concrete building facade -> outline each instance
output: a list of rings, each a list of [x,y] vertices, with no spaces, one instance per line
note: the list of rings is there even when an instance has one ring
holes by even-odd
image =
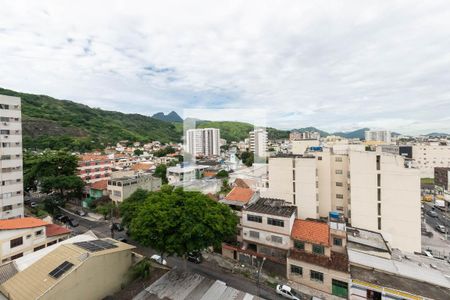
[[[382,130],[367,130],[369,131],[365,131],[365,140],[368,142],[376,142],[391,143],[392,139],[391,138],[391,133],[390,131]]]
[[[0,219],[5,219],[23,217],[24,213],[23,202],[23,173],[22,150],[22,129],[21,106],[21,98],[15,97],[0,95],[0,165],[0,179],[1,183],[0,188]]]
[[[258,158],[263,158],[267,156],[267,148],[268,136],[267,132],[265,128],[257,128],[254,130],[249,132],[250,151],[253,152],[257,159]]]
[[[154,177],[150,174],[144,174],[136,174],[135,175],[116,178],[113,178],[108,181],[107,189],[109,196],[113,202],[118,203],[122,202],[138,189],[142,189],[150,191],[154,191],[159,189],[162,183],[161,178]]]

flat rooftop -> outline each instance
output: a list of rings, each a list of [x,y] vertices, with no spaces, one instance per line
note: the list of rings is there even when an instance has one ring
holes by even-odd
[[[293,215],[293,214],[297,212],[297,207],[292,205],[285,201],[280,199],[266,198],[260,198],[259,200],[251,204],[243,210],[250,212],[253,212],[265,214],[285,217],[289,217]]]
[[[365,251],[369,252],[374,253],[378,252],[382,254],[390,254],[390,251],[382,235],[382,234],[375,232],[367,230],[351,227],[347,227],[347,232],[348,248],[361,251]]]

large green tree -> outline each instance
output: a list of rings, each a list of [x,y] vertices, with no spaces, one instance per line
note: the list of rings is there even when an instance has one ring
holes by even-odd
[[[163,184],[164,184],[168,183],[167,174],[166,176],[167,170],[167,165],[163,164],[161,164],[156,167],[154,172],[154,176],[157,177],[161,178]]]
[[[55,192],[59,194],[61,198],[67,199],[71,197],[80,197],[81,195],[84,184],[82,180],[77,175],[78,158],[76,156],[64,151],[47,151],[41,154],[26,154],[24,160],[24,188],[28,191],[36,191],[39,187],[42,192],[47,193]]]
[[[235,235],[237,222],[237,217],[228,206],[221,204],[198,192],[186,191],[180,188],[174,188],[166,185],[162,187],[161,191],[149,192],[144,201],[140,200],[138,205],[123,206],[131,199],[126,199],[121,207],[122,216],[127,215],[127,220],[131,220],[129,229],[133,239],[145,246],[150,246],[162,254],[184,256],[189,252],[204,249],[210,246],[219,246],[221,242]],[[140,198],[145,195],[140,192]]]

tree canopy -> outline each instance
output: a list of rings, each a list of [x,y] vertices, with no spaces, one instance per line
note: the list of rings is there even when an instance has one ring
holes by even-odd
[[[128,226],[133,239],[145,246],[149,246],[163,254],[182,256],[191,251],[201,250],[210,246],[219,246],[221,242],[235,234],[237,222],[237,218],[230,208],[213,200],[199,192],[187,191],[166,185],[156,192],[150,192],[138,191],[122,203],[120,207],[124,225]]]

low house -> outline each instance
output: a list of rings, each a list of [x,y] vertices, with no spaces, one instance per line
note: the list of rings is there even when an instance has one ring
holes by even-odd
[[[169,184],[174,184],[180,182],[185,182],[203,178],[203,172],[209,167],[205,165],[189,165],[179,164],[179,165],[167,168],[167,177]]]
[[[46,247],[52,245],[65,239],[70,235],[71,231],[68,229],[55,224],[50,224],[39,219],[30,217],[26,217],[24,218],[20,218],[4,220],[0,220],[0,256],[2,263],[5,263]]]
[[[4,299],[26,300],[31,299],[102,299],[118,291],[127,279],[126,275],[130,267],[135,263],[137,258],[132,252],[134,246],[109,239],[95,239],[92,240],[61,244],[52,251],[33,261],[26,268],[10,273],[0,286],[0,291]],[[14,267],[10,265],[10,269]]]
[[[338,252],[333,251],[329,225],[325,222],[310,220],[306,220],[296,219],[291,233],[292,241],[292,247],[289,255],[287,259],[287,278],[295,283],[307,286],[340,297],[347,298],[348,294],[348,283],[350,276],[348,270],[348,259],[346,253]],[[343,231],[345,235],[345,227]]]
[[[103,180],[97,181],[91,184],[88,188],[89,192],[88,196],[83,202],[83,207],[89,207],[93,201],[94,201],[104,196],[108,195],[107,188],[108,182],[107,178],[106,180]]]

